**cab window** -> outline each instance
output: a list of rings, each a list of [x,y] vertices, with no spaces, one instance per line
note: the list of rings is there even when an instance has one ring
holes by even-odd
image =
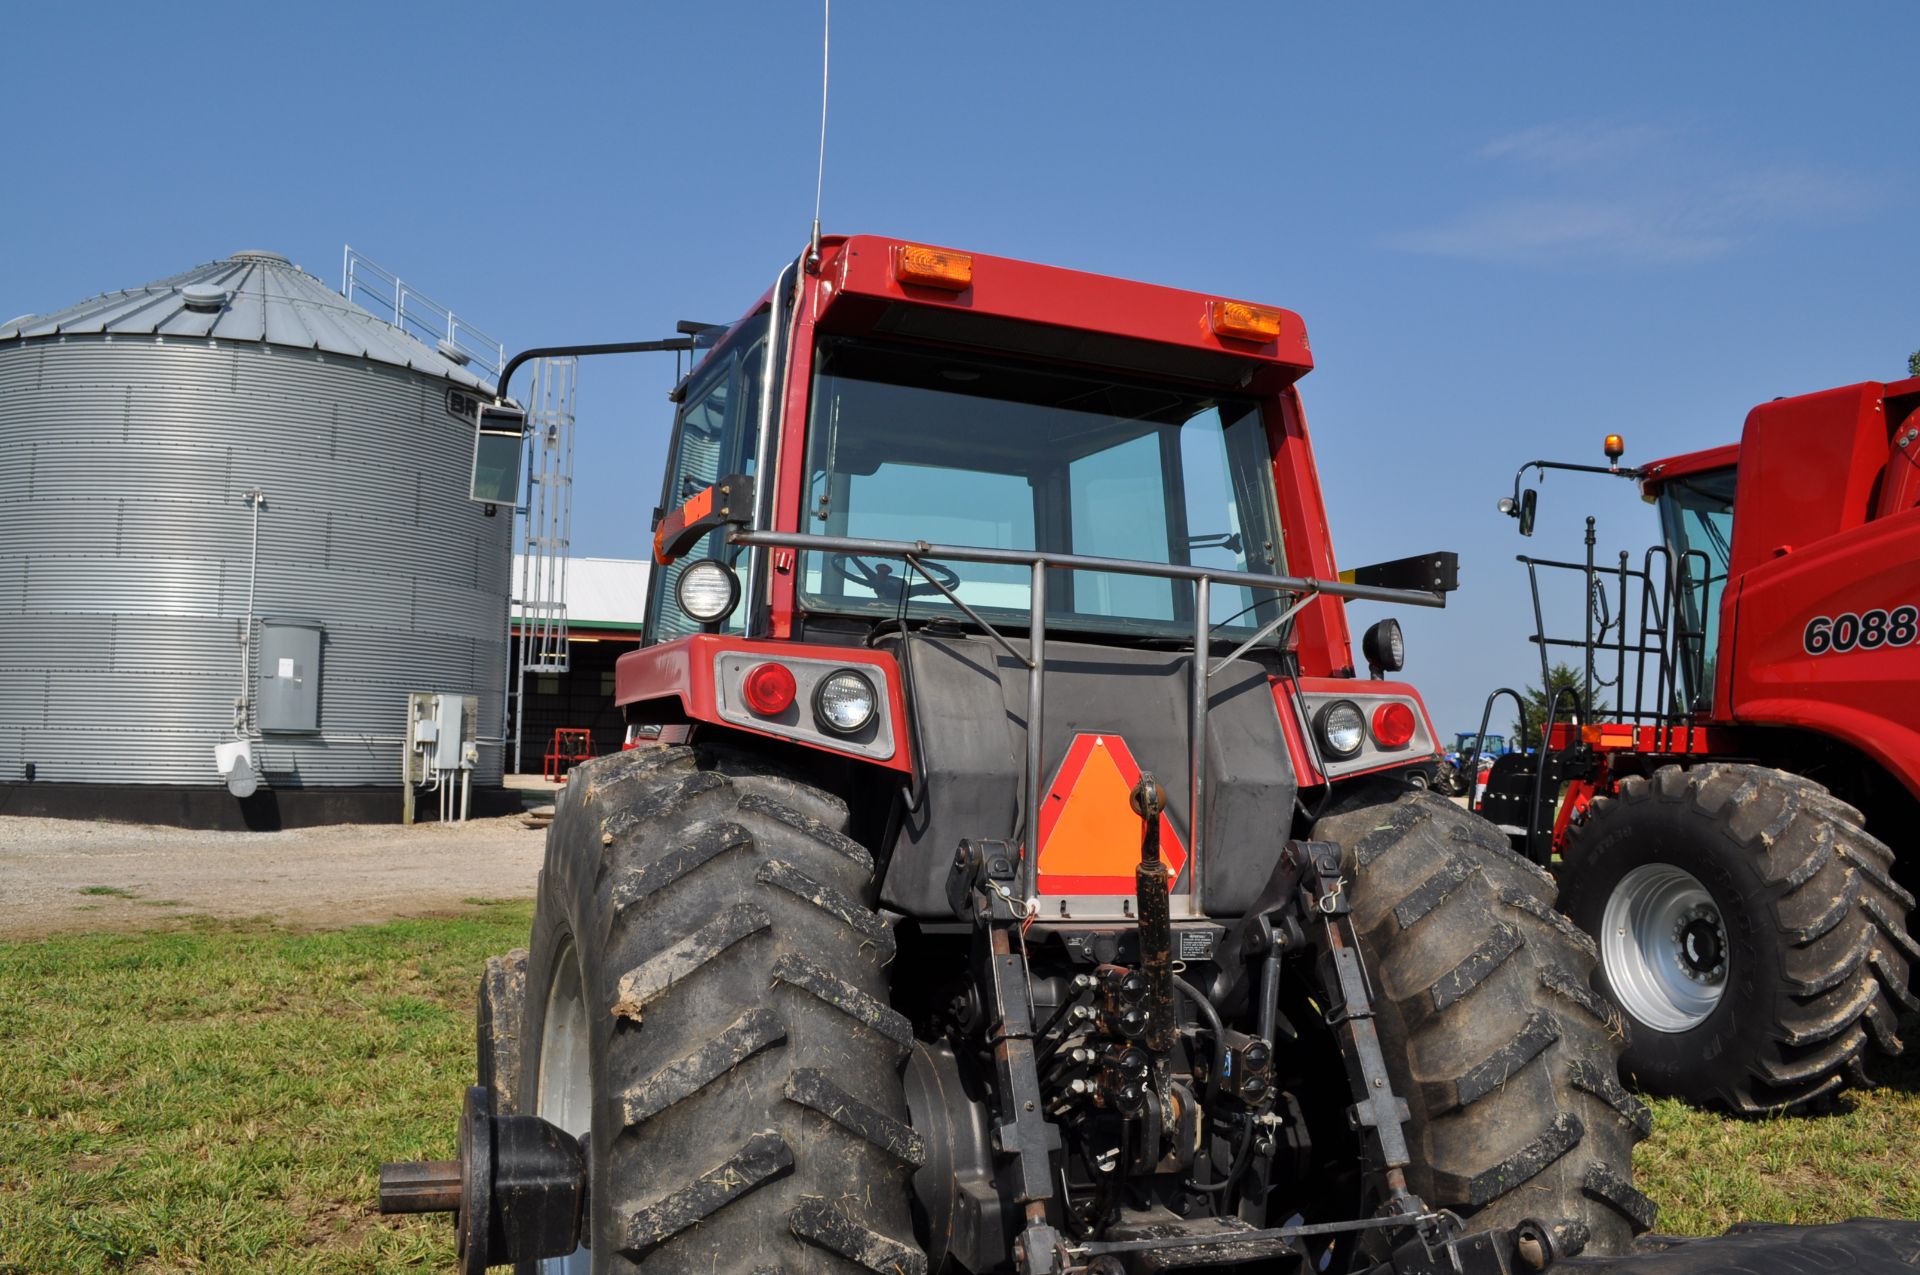
[[[728,474],[753,474],[767,321],[763,314],[747,322],[710,356],[689,381],[677,415],[661,508],[669,513]],[[715,531],[685,556],[653,571],[647,620],[647,642],[655,643],[703,631],[706,627],[679,611],[674,587],[687,564],[705,558],[719,558],[733,566],[739,551],[726,543],[724,531]],[[717,626],[720,632],[740,632],[744,629],[745,604]]]
[[[1675,654],[1681,672],[1681,691],[1689,702],[1681,707],[1696,712],[1710,709],[1722,602],[1729,569],[1737,469],[1731,467],[1671,480],[1661,490],[1660,501],[1667,542],[1671,547],[1678,581],[1675,602],[1679,622],[1674,640]]]

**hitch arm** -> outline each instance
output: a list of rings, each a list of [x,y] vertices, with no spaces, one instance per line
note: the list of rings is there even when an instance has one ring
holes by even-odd
[[[1170,1092],[1170,1057],[1177,1035],[1173,999],[1169,877],[1160,855],[1160,816],[1166,805],[1166,794],[1150,774],[1143,774],[1131,795],[1131,807],[1143,820],[1141,858],[1135,874],[1141,971],[1147,985],[1142,1001],[1146,1019],[1143,1041],[1151,1060],[1155,1091],[1163,1103]]]

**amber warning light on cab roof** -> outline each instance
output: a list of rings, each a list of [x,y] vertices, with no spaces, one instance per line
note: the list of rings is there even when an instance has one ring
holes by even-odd
[[[925,286],[953,292],[963,291],[972,285],[973,277],[973,257],[969,254],[904,243],[897,248],[894,266],[895,279],[902,284]]]
[[[1216,336],[1261,342],[1275,341],[1281,333],[1281,314],[1279,310],[1236,301],[1216,300],[1209,305],[1209,327]]]

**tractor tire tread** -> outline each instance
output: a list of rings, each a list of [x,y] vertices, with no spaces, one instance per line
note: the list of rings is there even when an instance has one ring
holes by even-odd
[[[1396,1089],[1408,1102],[1409,1188],[1431,1207],[1453,1208],[1474,1230],[1536,1220],[1548,1226],[1559,1253],[1622,1254],[1647,1221],[1587,1188],[1589,1181],[1627,1182],[1632,1148],[1649,1126],[1645,1107],[1596,1078],[1613,1076],[1624,1036],[1618,1014],[1587,987],[1594,949],[1551,910],[1551,878],[1509,850],[1499,829],[1433,793],[1382,783],[1344,793],[1311,834],[1350,850],[1352,915],[1376,987],[1375,1021]]]
[[[765,760],[698,745],[641,750],[589,762],[575,771],[552,826],[535,925],[534,967],[572,948],[579,952],[597,1076],[592,1160],[595,1269],[651,1275],[704,1275],[714,1269],[775,1270],[791,1275],[849,1275],[878,1254],[914,1269],[907,1178],[926,1152],[909,1123],[899,1065],[913,1039],[907,1021],[887,1004],[893,933],[871,904],[877,891],[873,856],[846,832],[846,803]],[[531,1032],[526,1065],[537,1068],[540,1040]]]
[[[515,949],[503,955],[486,958],[476,1003],[476,1082],[492,1092],[496,1114],[516,1114],[522,1093],[522,1035],[524,1028],[528,952],[524,949]]]

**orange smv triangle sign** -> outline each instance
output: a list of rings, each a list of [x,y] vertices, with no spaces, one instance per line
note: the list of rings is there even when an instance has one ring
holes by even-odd
[[[1077,734],[1048,792],[1043,799],[1039,824],[1038,889],[1044,895],[1132,895],[1135,891],[1135,871],[1140,859],[1141,819],[1130,807],[1130,794],[1140,777],[1140,768],[1123,739],[1116,735]],[[1161,857],[1176,882],[1187,861],[1187,851],[1169,819],[1161,814]]]

